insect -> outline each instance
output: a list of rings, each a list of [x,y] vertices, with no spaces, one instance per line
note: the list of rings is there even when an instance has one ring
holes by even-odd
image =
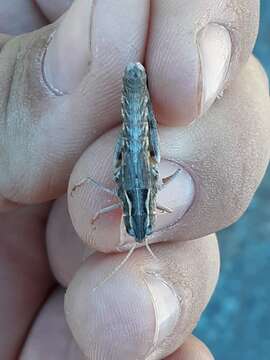
[[[116,190],[109,189],[104,186],[90,177],[83,179],[72,188],[71,195],[79,187],[88,182],[93,184],[103,190],[118,198],[119,202],[104,208],[98,211],[92,220],[93,224],[99,216],[118,208],[122,208],[124,222],[127,233],[135,238],[135,243],[130,249],[127,255],[118,266],[95,287],[91,291],[96,291],[99,287],[112,277],[128,261],[136,247],[136,244],[145,241],[146,248],[154,259],[158,260],[149,246],[147,237],[153,233],[156,216],[156,209],[164,213],[169,213],[173,211],[157,202],[157,193],[177,175],[180,170],[165,178],[160,181],[159,176],[160,151],[158,130],[152,107],[147,85],[147,77],[146,72],[142,64],[138,63],[131,63],[126,66],[123,78],[123,82],[121,104],[122,126],[115,147],[113,165],[113,178],[117,186]]]
[[[123,78],[123,82],[121,104],[122,126],[115,147],[113,166],[114,168],[113,177],[117,187],[115,191],[107,188],[89,177],[82,180],[72,188],[72,193],[79,187],[88,182],[94,184],[105,191],[117,196],[120,201],[116,204],[114,204],[102,209],[94,216],[92,223],[96,221],[99,216],[121,207],[123,212],[123,217],[127,233],[133,237],[137,243],[142,243],[147,237],[153,233],[156,216],[156,210],[169,213],[172,212],[168,207],[163,206],[157,202],[157,193],[176,176],[179,170],[170,176],[164,179],[160,183],[158,166],[160,162],[160,156],[159,137],[157,127],[147,86],[147,77],[145,69],[141,63],[131,63],[126,66]]]

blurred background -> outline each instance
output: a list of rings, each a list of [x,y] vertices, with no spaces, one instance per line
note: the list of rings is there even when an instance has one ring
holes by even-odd
[[[270,360],[270,355],[270,167],[250,206],[244,216],[234,225],[218,234],[221,253],[221,275],[214,295],[208,307],[203,315],[196,331],[196,335],[206,343],[214,354],[216,360]],[[261,16],[260,31],[254,52],[264,66],[270,79],[270,0],[261,0]]]

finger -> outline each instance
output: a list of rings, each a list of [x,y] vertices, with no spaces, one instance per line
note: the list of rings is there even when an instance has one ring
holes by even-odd
[[[24,0],[12,0],[8,1],[0,1],[0,12],[1,16],[0,29],[0,33],[15,35],[32,31],[37,29],[47,24],[47,20],[44,16],[40,10],[36,5],[34,1]]]
[[[35,360],[33,359],[46,360],[50,359],[59,360],[63,359],[78,360],[85,360],[85,358],[74,341],[65,320],[64,311],[64,290],[60,288],[54,291],[40,311],[32,326],[22,350],[20,357],[21,360]]]
[[[122,72],[126,64],[132,60],[141,59],[144,51],[144,41],[147,33],[148,3],[143,0],[92,1],[77,0],[60,23],[59,28],[56,23],[31,34],[13,39],[7,42],[2,50],[0,62],[0,81],[1,85],[0,100],[1,121],[0,132],[0,144],[3,149],[0,164],[0,194],[7,200],[19,203],[43,202],[65,192],[70,172],[76,160],[87,145],[96,137],[119,121],[119,104]],[[55,35],[51,38],[52,34],[57,27]],[[59,95],[67,92],[70,94]]]
[[[92,250],[83,243],[75,231],[72,225],[68,211],[66,196],[63,197],[55,201],[50,213],[47,224],[46,239],[47,251],[51,269],[55,277],[60,284],[65,287],[69,284],[72,278],[86,257],[92,254],[95,250]]]
[[[226,0],[221,3],[214,0],[205,0],[182,2],[175,0],[164,1],[159,0],[151,2],[151,19],[147,49],[146,64],[148,69],[151,94],[159,114],[159,120],[166,124],[179,124],[188,123],[207,111],[227,83],[235,77],[241,67],[247,60],[253,48],[257,34],[259,15],[259,0],[247,0]]]
[[[36,2],[44,15],[46,16],[46,18],[52,22],[56,20],[59,17],[64,14],[64,13],[71,5],[73,1],[74,0],[59,0],[55,1],[41,0],[36,0]]]
[[[74,233],[71,226],[70,219],[67,212],[67,206],[65,197],[56,201],[49,218],[47,230],[47,243],[50,250],[49,253],[49,257],[52,268],[56,277],[61,280],[64,286],[68,286],[71,280],[81,265],[84,257],[85,261],[84,251],[77,251],[81,243],[78,237]],[[199,358],[207,360],[213,359],[210,353],[203,343],[191,335],[178,350],[166,359],[190,360]],[[32,344],[32,335],[29,342],[28,343]],[[42,347],[36,344],[35,343],[35,347]],[[36,332],[32,330],[31,335]],[[57,328],[55,325],[53,329]],[[52,335],[56,338],[55,334]],[[39,343],[41,342],[39,337]],[[27,346],[31,348],[33,346]],[[50,322],[50,317],[48,317]]]
[[[253,58],[224,96],[205,117],[186,128],[160,128],[162,158],[166,160],[161,165],[162,175],[169,176],[175,171],[175,167],[181,169],[180,175],[175,178],[160,195],[159,201],[174,211],[170,214],[158,215],[156,229],[150,241],[184,240],[197,238],[226,227],[240,217],[247,207],[264,173],[269,160],[270,139],[269,132],[269,122],[270,108],[267,81],[261,67]],[[71,176],[69,191],[69,209],[74,227],[83,241],[98,250],[108,252],[116,249],[122,243],[127,241],[126,233],[120,233],[121,210],[102,215],[94,224],[90,223],[97,211],[118,200],[92,184],[85,184],[79,188],[70,196],[71,189],[84,178],[88,176],[110,188],[114,187],[112,179],[112,152],[119,129],[114,129],[99,139],[87,149],[75,167]]]
[[[2,214],[0,218],[0,244],[1,248],[0,255],[0,286],[1,290],[0,303],[0,311],[1,315],[0,328],[1,335],[0,340],[0,359],[13,359],[18,358],[18,354],[25,339],[26,334],[39,308],[44,301],[48,293],[54,284],[54,280],[50,271],[45,249],[45,226],[49,208],[47,204],[42,206],[33,206],[16,210],[9,214]]]
[[[214,360],[214,358],[206,346],[200,340],[193,336],[190,336],[180,348],[176,352],[165,359],[166,360]]]
[[[210,297],[215,286],[218,274],[219,264],[218,248],[214,235],[209,237],[190,242],[180,242],[163,245],[159,244],[151,247],[159,261],[154,260],[145,249],[138,249],[124,266],[108,280],[104,281],[126,255],[91,255],[76,274],[67,291],[65,302],[65,311],[70,328],[79,346],[87,358],[93,360],[100,358],[113,360],[146,358],[161,359],[175,351],[191,333]]]
[[[74,234],[74,230],[72,230],[70,219],[67,212],[67,206],[65,197],[56,201],[49,218],[47,229],[47,242],[49,250],[49,257],[52,268],[57,279],[61,279],[63,285],[68,286],[71,280],[81,265],[83,258],[85,261],[85,255],[84,251],[78,251],[78,249],[81,245],[79,238]],[[190,337],[175,353],[167,359],[194,359],[199,356],[203,359],[213,359],[205,346],[200,341],[193,337]]]

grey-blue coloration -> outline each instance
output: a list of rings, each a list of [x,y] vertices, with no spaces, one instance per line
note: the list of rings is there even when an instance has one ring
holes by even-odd
[[[270,283],[269,279],[270,269],[270,173],[269,169],[249,208],[243,217],[234,225],[218,234],[222,260],[220,279],[216,291],[195,332],[198,337],[205,341],[217,360],[270,360],[270,313],[269,309]],[[270,0],[261,0],[261,17],[260,30],[254,53],[261,61],[270,76]]]
[[[156,199],[158,188],[158,177],[159,179],[158,165],[160,161],[159,142],[157,127],[147,86],[147,77],[144,67],[139,63],[131,63],[126,68],[123,79],[122,99],[121,100],[122,126],[115,149],[114,164],[114,179],[118,187],[117,194],[122,204],[124,222],[128,234],[134,237],[137,242],[143,242],[148,235],[152,234],[156,215]]]
[[[157,191],[163,188],[175,178],[181,169],[176,170],[173,174],[164,178],[159,185],[159,176],[158,165],[160,161],[160,155],[158,131],[147,86],[147,79],[146,72],[142,64],[138,63],[131,63],[126,67],[123,79],[123,85],[121,103],[122,123],[122,127],[116,143],[113,163],[114,171],[114,180],[117,185],[117,190],[112,190],[107,188],[102,184],[88,176],[75,185],[71,191],[71,197],[75,190],[79,188],[86,183],[90,183],[115,197],[116,195],[121,203],[116,203],[101,209],[96,213],[92,220],[92,224],[102,215],[121,207],[123,211],[123,216],[127,233],[134,237],[136,242],[143,242],[147,237],[153,233],[156,214],[156,209],[169,213],[173,210],[156,202]]]

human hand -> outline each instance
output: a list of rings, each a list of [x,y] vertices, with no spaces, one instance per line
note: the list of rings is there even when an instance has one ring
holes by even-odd
[[[110,253],[114,250],[123,234],[119,234],[120,213],[115,213],[101,218],[94,234],[90,219],[98,208],[112,199],[87,185],[69,199],[69,210],[75,227],[86,246],[81,243],[70,224],[65,197],[56,201],[50,213],[47,228],[47,246],[51,270],[60,284],[69,288],[66,301],[66,315],[73,334],[83,352],[92,358],[117,359],[143,357],[152,346],[157,323],[161,326],[156,352],[150,359],[159,358],[175,351],[174,358],[193,358],[196,348],[206,360],[211,357],[200,345],[193,347],[195,339],[187,340],[187,345],[176,350],[189,336],[214,289],[219,265],[217,243],[212,233],[236,220],[246,208],[263,174],[269,158],[269,105],[267,80],[259,64],[252,57],[244,67],[255,40],[258,17],[258,3],[253,1],[225,1],[220,8],[211,0],[179,5],[176,1],[152,1],[148,34],[149,2],[139,0],[97,1],[93,7],[87,0],[78,2],[68,14],[45,52],[47,40],[57,25],[53,24],[36,32],[12,39],[2,36],[2,56],[0,64],[1,102],[1,175],[0,179],[1,207],[3,211],[26,204],[51,201],[65,192],[72,168],[81,154],[71,178],[71,187],[87,174],[111,186],[111,157],[117,130],[109,130],[119,123],[119,101],[123,68],[130,61],[144,60],[149,76],[149,86],[160,127],[163,158],[173,160],[174,164],[162,162],[161,172],[169,175],[173,166],[183,166],[185,170],[162,197],[175,209],[174,213],[161,221],[174,224],[153,235],[153,241],[175,241],[152,247],[160,259],[162,278],[174,288],[175,293],[150,278],[145,278],[140,270],[151,266],[152,260],[144,249],[137,250],[131,261],[95,294],[91,293],[91,287],[110,272],[125,255],[103,255],[95,253],[80,266],[90,247]],[[53,286],[44,248],[45,226],[49,205],[27,206],[2,216],[1,226],[4,246],[1,262],[4,294],[1,308],[5,316],[1,349],[6,359],[18,354],[28,328],[41,304],[47,298],[34,323],[22,351],[21,359],[61,358],[67,353],[73,360],[82,357],[64,322],[63,301],[64,292],[59,288],[47,299],[48,290]],[[43,26],[47,20],[34,6],[25,20],[18,12],[18,27],[11,32],[22,32]],[[38,1],[44,13],[53,19],[62,13],[61,3]],[[229,88],[205,115],[186,127],[180,128],[208,109],[224,86],[225,76]],[[154,315],[153,299],[167,314],[167,323]],[[204,27],[212,22],[225,24],[221,27]],[[9,32],[9,22],[1,31]],[[230,37],[232,41],[232,58],[230,52]],[[190,242],[183,240],[201,238]],[[89,51],[89,27],[91,30]]]

